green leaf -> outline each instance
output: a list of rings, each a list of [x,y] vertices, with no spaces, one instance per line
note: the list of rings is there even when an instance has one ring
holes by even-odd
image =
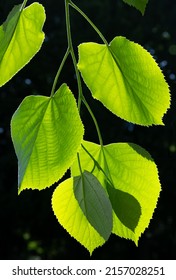
[[[145,9],[148,2],[148,0],[124,0],[122,1],[130,5],[131,6],[135,7],[137,9],[144,15]]]
[[[170,98],[168,86],[160,69],[150,54],[138,44],[130,41],[123,37],[116,37],[110,44],[109,46],[93,43],[84,43],[79,46],[79,61],[78,66],[84,80],[92,93],[93,97],[101,101],[108,109],[121,118],[130,122],[142,125],[163,124],[162,119],[170,105]]]
[[[37,96],[32,96],[26,97],[12,117],[11,128],[12,139],[18,159],[18,170],[19,192],[25,189],[37,189],[41,190],[49,186],[60,179],[73,162],[82,141],[84,130],[78,111],[75,99],[73,95],[65,83],[63,84],[55,94],[53,97]]]
[[[108,197],[104,189],[99,182],[95,176],[89,172],[85,171],[84,172],[81,176],[74,177],[74,193],[77,200],[84,214],[89,222],[98,232],[105,240],[108,240],[112,230],[112,207]]]
[[[161,189],[156,165],[149,154],[144,149],[137,145],[126,143],[111,144],[106,146],[101,147],[101,146],[87,141],[83,141],[83,147],[79,152],[82,170],[87,170],[91,173],[93,170],[93,175],[96,176],[104,188],[108,190],[109,196],[113,209],[113,228],[112,232],[121,237],[133,240],[137,244],[140,236],[148,226],[156,206],[159,195]],[[72,176],[79,176],[79,168],[76,160],[71,168]]]
[[[28,7],[22,10],[22,5],[18,5],[13,8],[3,25],[0,26],[0,86],[4,85],[7,82],[22,68],[23,68],[40,49],[44,39],[44,33],[42,32],[42,28],[45,21],[45,12],[43,6],[38,3],[33,3]]]
[[[60,184],[55,190],[52,197],[52,207],[55,214],[59,222],[68,232],[68,233],[84,246],[85,248],[89,250],[90,254],[92,253],[95,248],[104,244],[105,240],[100,235],[92,226],[87,219],[80,207],[78,202],[75,197],[73,187],[74,181],[73,183],[73,178],[69,178]]]

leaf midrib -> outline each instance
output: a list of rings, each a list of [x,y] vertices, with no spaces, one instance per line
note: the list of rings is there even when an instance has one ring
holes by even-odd
[[[142,110],[144,114],[146,119],[148,119],[148,115],[146,118],[146,113],[144,113],[144,107],[147,112],[149,111],[146,105],[143,101],[138,95],[137,92],[134,91],[133,88],[130,83],[127,77],[126,76],[124,71],[122,71],[122,69],[119,63],[116,55],[113,51],[111,47],[108,48],[108,49],[110,53],[112,58],[113,58],[113,60],[119,69],[121,73],[123,78],[126,82],[126,83],[124,81],[124,83],[126,90],[127,94],[130,93],[127,89],[127,88],[126,84],[128,84],[129,87],[134,98],[134,99],[138,99],[143,106]],[[114,70],[114,74],[116,77],[116,74]]]
[[[39,124],[38,131],[37,131],[35,139],[32,146],[31,151],[29,155],[25,170],[26,171],[29,165],[30,160],[33,153],[34,147],[36,143],[40,129],[41,126],[47,110],[50,103],[52,99],[53,98],[49,98],[48,102],[47,100],[46,109],[44,111],[43,115]],[[25,175],[25,172],[23,176],[23,177],[20,183],[19,190],[21,186]]]

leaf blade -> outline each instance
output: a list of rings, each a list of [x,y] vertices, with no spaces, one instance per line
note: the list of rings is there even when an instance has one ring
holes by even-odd
[[[79,46],[79,58],[78,67],[86,84],[94,97],[100,101],[112,112],[124,120],[137,124],[147,126],[155,124],[163,124],[162,119],[170,105],[170,99],[169,88],[160,69],[150,54],[139,45],[130,41],[123,37],[115,37],[108,47],[107,46],[94,43],[84,43]]]
[[[32,188],[40,190],[50,186],[61,178],[72,163],[80,147],[83,137],[84,130],[78,111],[75,99],[73,95],[65,83],[63,84],[55,94],[53,97],[37,96],[30,96],[25,98],[13,116],[11,122],[11,131],[12,139],[18,159],[19,189],[19,193],[24,189]]]
[[[133,240],[137,245],[140,236],[149,225],[151,218],[152,220],[153,213],[156,207],[161,188],[156,165],[151,157],[144,149],[137,145],[130,143],[117,143],[108,145],[103,147],[104,153],[100,145],[86,141],[83,141],[83,145],[91,154],[106,173],[106,178],[100,168],[96,167],[94,162],[84,149],[80,149],[80,154],[82,170],[86,169],[91,172],[93,169],[93,173],[97,178],[105,189],[107,188],[107,177],[111,180],[113,187],[119,191],[127,193],[135,198],[141,206],[141,214],[139,208],[134,210],[134,216],[137,212],[137,217],[130,229],[130,221],[128,221],[128,226],[122,223],[122,218],[117,216],[118,213],[113,213],[113,228],[112,232],[121,237]],[[79,169],[75,161],[71,169],[72,176],[77,176],[79,173]],[[128,213],[125,214],[128,208],[125,205],[123,209],[125,215],[125,221],[128,217]],[[105,154],[106,162],[104,158],[103,153]],[[138,225],[134,228],[135,223]],[[111,201],[113,207],[113,201]],[[120,208],[119,211],[123,211]]]
[[[87,171],[84,171],[81,176],[77,177],[74,178],[74,193],[77,200],[84,214],[88,220],[89,222],[98,232],[105,240],[109,240],[108,239],[111,233],[112,227],[112,207],[108,197],[105,191],[95,176]]]
[[[67,232],[79,242],[92,254],[93,250],[98,247],[103,245],[105,241],[91,225],[86,218],[79,205],[75,197],[73,189],[73,178],[69,178],[60,184],[55,190],[52,197],[52,208],[56,217],[58,221],[67,231]]]
[[[7,18],[4,24],[0,26],[0,86],[4,85],[7,82],[22,68],[25,66],[40,49],[45,37],[43,31],[42,33],[42,28],[46,18],[45,11],[42,5],[38,3],[34,3],[29,6],[23,10],[21,10],[21,5],[15,6]]]

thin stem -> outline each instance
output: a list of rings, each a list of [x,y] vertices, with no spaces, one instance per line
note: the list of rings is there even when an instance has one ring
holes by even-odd
[[[82,176],[83,172],[82,171],[81,163],[79,153],[77,153],[78,164],[81,176]]]
[[[77,66],[77,64],[74,52],[75,51],[71,50],[71,53],[74,66],[76,74],[78,86],[79,93],[78,104],[78,109],[80,112],[81,101],[83,101],[83,102],[90,114],[92,118],[96,128],[99,140],[101,146],[103,146],[103,142],[99,127],[96,119],[91,109],[84,96],[82,92],[82,88],[81,79]]]
[[[114,186],[113,179],[112,181],[111,173],[109,169],[108,163],[107,162],[105,153],[104,149],[104,145],[102,148],[102,149],[104,160],[105,168],[105,172],[107,172],[107,178],[108,176],[110,183],[111,181],[112,186]]]
[[[25,7],[27,3],[28,0],[24,0],[21,6],[21,10],[20,8],[21,12]]]
[[[69,0],[65,0],[65,4],[66,22],[67,34],[68,46],[69,46],[72,59],[76,75],[78,87],[78,109],[80,113],[81,105],[81,98],[83,94],[82,93],[82,89],[81,80],[77,66],[77,63],[73,47],[72,40],[71,32],[70,19],[69,4]]]
[[[73,48],[72,50],[71,48],[71,54],[74,66],[77,79],[79,95],[78,102],[78,110],[80,111],[81,102],[83,101],[83,102],[90,114],[92,118],[96,128],[99,140],[101,146],[103,146],[103,142],[99,127],[96,119],[91,109],[84,96],[82,92],[82,88],[81,79],[77,66],[76,58],[74,52]]]
[[[80,74],[78,70],[76,58],[75,53],[73,48],[71,32],[70,21],[69,4],[74,6],[74,4],[69,0],[65,0],[65,7],[66,19],[67,33],[68,47],[69,47],[72,58],[73,63],[75,70],[77,80],[78,88],[78,94],[79,92],[78,99],[78,109],[80,113],[81,102],[83,101],[93,120],[96,128],[99,140],[101,146],[103,146],[103,143],[99,127],[96,119],[90,107],[84,97],[82,90],[82,86]],[[76,6],[78,10],[82,13],[82,11]],[[83,13],[83,14],[85,17],[87,16]],[[90,24],[93,25],[93,24],[94,23]]]
[[[85,99],[84,96],[82,99],[84,104],[85,104],[86,107],[89,112],[89,113],[91,116],[95,125],[97,132],[99,140],[100,145],[103,146],[103,142],[100,130],[98,124],[98,123],[89,105]]]
[[[51,92],[51,97],[54,95],[56,86],[58,81],[58,79],[62,70],[63,67],[67,58],[70,53],[70,49],[68,47],[67,49],[64,56],[59,68],[55,77]]]
[[[109,46],[109,45],[105,38],[98,28],[96,26],[83,11],[76,5],[70,0],[68,0],[70,6],[76,10],[80,15],[81,13],[81,17],[82,15],[88,23],[89,23],[99,36],[101,38],[105,45]]]
[[[104,175],[106,179],[112,187],[114,187],[113,184],[111,176],[108,176],[111,174],[108,172],[109,174],[107,175],[105,171],[103,169],[91,154],[85,147],[82,143],[81,145],[82,147],[85,151],[90,157],[94,162],[94,164]],[[104,151],[102,146],[103,154],[103,155],[105,159],[106,162],[106,160],[105,156]],[[93,171],[95,167],[94,167],[92,171],[93,173]],[[107,165],[107,162],[106,163]]]
[[[71,28],[70,23],[70,19],[69,4],[69,0],[65,0],[65,9],[66,23],[67,35],[68,45],[70,49],[73,48],[72,45]]]
[[[78,88],[78,109],[80,113],[81,106],[82,96],[83,98],[82,87],[81,78],[77,67],[77,63],[74,51],[75,50],[71,49],[71,54],[73,62],[73,63],[75,70],[77,80]]]
[[[85,183],[84,176],[82,170],[80,157],[78,152],[77,154],[78,164],[81,177],[82,185],[83,196],[85,199]],[[86,207],[86,201],[84,202],[85,204]]]

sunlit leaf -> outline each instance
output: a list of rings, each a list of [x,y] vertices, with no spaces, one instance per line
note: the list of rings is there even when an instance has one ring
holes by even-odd
[[[163,124],[162,119],[170,105],[170,98],[168,86],[160,69],[150,54],[138,44],[130,41],[123,37],[116,37],[110,44],[109,46],[93,43],[84,43],[79,46],[79,61],[78,66],[85,82],[92,93],[93,97],[99,100],[111,111],[118,116],[130,122],[142,125]]]
[[[12,117],[11,126],[12,139],[18,159],[18,165],[19,169],[18,173],[19,187],[19,192],[24,189],[38,189],[40,190],[50,186],[50,185],[59,180],[70,166],[75,158],[83,137],[83,126],[80,119],[74,96],[69,89],[66,84],[63,84],[53,97],[37,96],[32,96],[26,97]]]
[[[89,172],[85,171],[82,175],[83,176],[78,176],[74,178],[74,193],[77,200],[84,214],[90,223],[98,232],[106,241],[108,239],[111,233],[112,229],[112,207],[108,197],[104,189],[99,182],[95,176]]]
[[[79,153],[81,162],[82,170],[92,171],[104,188],[108,190],[110,200],[114,211],[113,216],[113,228],[112,232],[118,235],[118,236],[133,240],[137,244],[140,236],[148,226],[156,206],[159,195],[161,189],[156,165],[149,154],[144,149],[137,145],[128,143],[124,143],[112,144],[102,147],[96,144],[90,142],[84,141],[83,146]],[[79,176],[79,168],[77,162],[75,161],[72,167],[72,176]],[[111,189],[109,189],[109,184],[111,185]],[[117,189],[117,193],[113,188]]]
[[[130,5],[131,6],[135,7],[137,9],[143,14],[144,14],[146,6],[149,0],[124,0],[122,1]]]
[[[33,3],[28,7],[23,10],[21,9],[22,5],[15,6],[8,16],[6,21],[0,27],[0,86],[4,85],[7,82],[22,68],[23,68],[40,49],[44,39],[44,33],[42,32],[42,28],[45,21],[45,12],[43,6],[38,3]]]
[[[88,221],[86,217],[81,209],[77,200],[75,197],[73,187],[73,178],[69,178],[60,184],[55,190],[52,197],[52,207],[55,214],[59,222],[68,232],[68,233],[84,246],[91,254],[94,249],[104,244],[105,240],[99,234],[92,226]]]

